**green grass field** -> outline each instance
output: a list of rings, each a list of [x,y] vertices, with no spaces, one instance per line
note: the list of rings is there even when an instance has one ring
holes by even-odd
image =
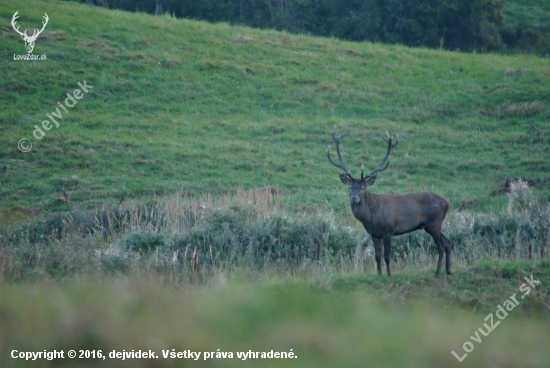
[[[550,65],[547,58],[451,52],[337,40],[102,9],[72,2],[28,0],[18,4],[0,0],[2,31],[0,39],[0,360],[1,367],[100,366],[110,367],[257,366],[341,367],[549,367],[550,266],[548,262],[550,179]],[[400,139],[387,170],[379,174],[373,193],[403,193],[428,190],[448,197],[453,207],[443,229],[455,245],[454,275],[435,280],[436,252],[430,238],[420,233],[394,239],[392,278],[376,275],[371,242],[349,210],[348,192],[325,157],[333,127],[351,132],[342,142],[343,155],[354,174],[377,165],[386,151],[377,131],[387,131]],[[24,43],[9,24],[16,9],[21,29],[38,27],[45,11],[50,19],[33,52],[47,57],[47,61],[14,61],[14,55],[25,54]],[[493,331],[476,342],[487,316],[515,294],[531,275],[540,282]],[[27,361],[10,357],[13,351],[36,351],[101,350],[106,360],[74,359]],[[163,358],[162,351],[230,352],[234,358],[197,360]],[[236,352],[291,351],[297,359],[238,359]],[[109,351],[155,350],[159,359],[110,359]],[[63,116],[40,140],[32,132],[52,113]],[[63,101],[84,82],[93,87],[71,108]],[[521,176],[532,186],[503,193],[505,180]],[[21,138],[31,139],[32,149],[25,153],[17,147]],[[464,355],[468,340],[474,348],[461,363],[450,352]]]
[[[352,136],[345,141],[344,154],[357,173],[361,163],[373,168],[384,153],[384,145],[376,133],[380,129],[402,138],[392,157],[392,163],[372,191],[402,193],[427,189],[447,196],[455,206],[460,199],[478,199],[490,206],[502,203],[488,195],[507,178],[521,176],[537,181],[548,192],[550,131],[548,127],[548,83],[550,75],[547,59],[458,53],[340,41],[183,20],[114,11],[71,3],[26,1],[17,6],[5,1],[1,15],[4,20],[1,55],[3,61],[1,110],[2,180],[0,204],[6,208],[17,205],[38,208],[66,209],[57,199],[65,190],[75,204],[90,206],[153,194],[172,194],[183,188],[195,194],[225,192],[232,188],[276,185],[286,191],[291,202],[336,204],[343,189],[325,154],[333,126],[349,129]],[[48,62],[13,61],[13,54],[24,54],[23,43],[8,24],[15,10],[19,10],[21,27],[39,26],[44,11],[52,18],[36,45],[35,54],[47,54]],[[39,141],[32,136],[34,125],[38,125],[84,80],[94,87]],[[33,149],[24,155],[16,146],[23,137],[33,140]],[[521,68],[530,72],[517,74]]]

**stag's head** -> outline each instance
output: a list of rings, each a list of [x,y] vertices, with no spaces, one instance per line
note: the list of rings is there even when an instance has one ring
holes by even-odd
[[[47,24],[49,19],[47,14],[45,12],[44,19],[42,29],[39,30],[35,29],[30,37],[27,33],[27,29],[23,32],[19,31],[19,26],[16,27],[16,21],[18,17],[18,10],[13,15],[11,23],[13,28],[24,40],[27,53],[32,53],[35,45],[35,41],[45,28]]]
[[[336,133],[333,129],[332,137],[335,144],[337,153],[339,160],[339,164],[334,162],[331,158],[330,153],[330,145],[327,154],[329,162],[338,168],[344,171],[339,173],[341,181],[349,187],[350,191],[350,201],[352,205],[358,205],[364,197],[367,187],[375,183],[377,173],[386,169],[389,164],[389,158],[392,150],[398,143],[398,139],[396,139],[395,143],[392,143],[393,138],[391,138],[387,132],[385,137],[382,133],[378,133],[388,145],[387,152],[385,156],[378,166],[368,174],[365,175],[362,167],[360,178],[354,178],[349,170],[345,165],[340,152],[340,139],[348,135],[347,133]]]

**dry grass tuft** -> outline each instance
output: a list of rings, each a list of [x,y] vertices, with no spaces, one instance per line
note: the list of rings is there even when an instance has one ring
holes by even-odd
[[[235,39],[235,42],[242,43],[247,43],[253,41],[253,38],[252,38],[247,35],[243,35],[239,34]]]
[[[547,104],[541,101],[535,101],[533,102],[528,102],[516,103],[506,102],[499,104],[496,108],[492,109],[491,108],[482,110],[481,114],[494,118],[499,119],[516,118],[520,117],[524,118],[527,117],[531,117],[541,113],[547,110]]]
[[[525,68],[521,69],[523,68],[517,69],[509,68],[503,73],[506,75],[521,75],[532,72],[532,69]]]
[[[499,105],[498,108],[502,115],[507,116],[519,116],[526,117],[533,116],[545,111],[547,107],[545,103],[540,101],[535,101],[530,103],[528,102],[512,104],[510,103],[504,103]]]

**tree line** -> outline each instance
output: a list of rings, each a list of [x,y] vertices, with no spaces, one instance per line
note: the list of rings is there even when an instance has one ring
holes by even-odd
[[[268,28],[293,32],[332,37],[355,41],[367,41],[464,51],[523,51],[541,54],[550,54],[550,25],[545,29],[534,30],[525,24],[520,28],[505,27],[503,23],[503,10],[506,0],[183,0],[76,0],[110,8],[159,14],[167,12],[177,17],[245,25],[258,28]]]

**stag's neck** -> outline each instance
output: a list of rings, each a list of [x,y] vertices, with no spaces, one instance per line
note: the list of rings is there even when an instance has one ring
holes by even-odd
[[[372,216],[376,212],[379,205],[377,195],[365,190],[363,196],[361,200],[358,204],[351,204],[352,211],[357,220],[361,221],[363,224],[367,223],[371,223]]]

